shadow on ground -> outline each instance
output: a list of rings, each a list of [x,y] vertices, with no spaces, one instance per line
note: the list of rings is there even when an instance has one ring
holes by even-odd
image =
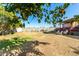
[[[13,38],[14,40],[13,41],[9,40],[4,40],[0,41],[0,55],[3,56],[44,56],[45,54],[41,52],[40,51],[37,47],[38,45],[42,44],[43,45],[47,45],[51,43],[44,42],[40,42],[36,40],[32,41],[28,41],[22,38],[21,40],[18,36],[17,38]]]
[[[41,55],[39,56],[43,55],[43,56],[45,55],[41,52],[40,52],[38,48],[34,48],[37,46],[41,44],[46,45],[50,44],[46,42],[33,41],[30,41],[28,42],[22,46],[22,53],[19,54],[19,56],[23,56],[31,54],[36,55]]]
[[[64,36],[72,38],[77,39],[79,40],[79,36],[77,35],[64,35]]]
[[[61,35],[72,38],[77,39],[79,39],[79,35],[71,35],[59,34],[54,31],[51,31],[47,32],[42,32],[45,34],[50,34]]]
[[[73,49],[72,53],[73,52],[78,55],[79,55],[79,47],[71,47],[71,46],[69,47]]]
[[[54,31],[49,31],[47,32],[42,32],[45,34],[51,34],[60,35]]]

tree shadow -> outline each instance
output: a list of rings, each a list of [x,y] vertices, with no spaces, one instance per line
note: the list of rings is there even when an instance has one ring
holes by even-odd
[[[51,34],[60,35],[54,31],[49,31],[47,32],[42,32],[45,34]]]
[[[50,34],[61,35],[72,38],[77,39],[79,40],[79,35],[66,35],[68,34],[64,35],[66,34],[57,33],[54,31],[50,31],[48,32],[42,32],[45,34]]]
[[[64,35],[64,36],[72,38],[77,39],[79,40],[79,36],[75,35]]]
[[[73,49],[72,53],[73,52],[78,55],[79,55],[79,47],[71,47],[71,46],[69,47]]]
[[[34,40],[28,41],[24,38],[15,37],[14,39],[13,37],[11,41],[11,39],[5,40],[5,39],[1,41],[0,42],[0,55],[3,56],[44,56],[45,54],[41,52],[40,52],[39,48],[36,47],[40,45],[40,44],[45,45],[51,44],[47,42],[40,42],[36,40],[32,41]]]
[[[33,41],[29,41],[21,47],[21,51],[23,52],[18,55],[20,56],[24,56],[29,55],[27,56],[31,55],[29,56],[36,56],[34,55],[39,56],[44,56],[45,54],[41,52],[40,51],[38,48],[35,47],[41,44],[44,45],[46,45],[51,44],[46,42]]]

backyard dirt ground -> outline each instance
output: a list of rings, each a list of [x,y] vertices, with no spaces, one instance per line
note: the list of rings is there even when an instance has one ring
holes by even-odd
[[[19,33],[16,33],[12,35],[0,36],[0,39],[12,38],[13,37],[22,36],[20,37],[30,36],[34,39],[32,40],[38,40],[36,41],[48,43],[50,44],[45,44],[47,45],[43,44],[39,44],[39,45],[35,47],[38,48],[40,52],[41,52],[46,56],[74,56],[79,55],[79,37],[77,36],[67,36],[52,34],[47,34],[40,32],[23,32]]]

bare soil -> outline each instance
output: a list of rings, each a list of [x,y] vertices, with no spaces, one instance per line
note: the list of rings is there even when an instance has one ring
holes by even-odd
[[[43,43],[38,45],[34,48],[38,48],[40,52],[44,54],[46,56],[78,56],[79,54],[79,36],[68,36],[58,35],[51,33],[53,34],[47,34],[40,32],[23,32],[19,33],[16,33],[12,35],[0,36],[0,40],[14,37],[19,36],[23,37],[30,36],[34,39],[32,40],[35,40],[41,43]],[[49,44],[46,44],[47,43]],[[25,47],[26,47],[26,46],[25,45]],[[30,53],[29,52],[29,54],[30,54]]]

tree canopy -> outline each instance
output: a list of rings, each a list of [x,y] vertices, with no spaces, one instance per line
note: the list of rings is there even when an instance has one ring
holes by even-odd
[[[78,21],[79,24],[79,15],[74,15],[74,19],[77,21]]]
[[[20,25],[17,24],[21,24],[20,26],[22,26],[22,24],[21,21],[18,19],[27,20],[30,15],[33,15],[33,17],[37,17],[39,19],[37,19],[39,23],[40,23],[44,15],[45,18],[44,21],[48,23],[49,24],[51,24],[52,23],[55,27],[56,23],[60,22],[58,23],[62,24],[60,23],[64,20],[62,19],[66,17],[62,17],[65,15],[67,7],[69,6],[69,3],[66,3],[59,6],[57,6],[53,9],[48,11],[48,10],[43,7],[45,4],[47,8],[49,8],[51,4],[49,3],[44,4],[46,3],[7,3],[5,4],[1,4],[5,7],[1,8],[0,9],[0,19],[2,20],[0,20],[2,23],[6,21],[7,24],[12,25],[8,27],[16,27]],[[17,14],[20,14],[20,16],[15,15]],[[44,11],[46,14],[43,14]],[[3,19],[4,20],[1,19],[2,17]],[[49,16],[52,15],[51,17]]]
[[[66,3],[60,6],[57,6],[54,10],[50,11],[52,14],[52,24],[55,25],[56,23],[60,23],[61,24],[64,18],[67,18],[65,17],[64,16],[66,12],[67,7],[71,4],[67,3]]]
[[[9,30],[17,27],[22,26],[22,25],[21,21],[17,19],[17,18],[14,14],[14,13],[6,11],[5,12],[5,8],[2,6],[0,6],[0,31]]]
[[[69,3],[66,3],[60,6],[55,7],[54,11],[53,9],[49,11],[48,11],[44,8],[43,7],[45,4],[43,3],[7,3],[5,6],[5,10],[7,10],[9,12],[13,12],[14,14],[18,13],[22,16],[18,18],[22,18],[23,20],[27,20],[27,18],[31,15],[36,16],[34,17],[38,17],[38,22],[41,22],[42,17],[45,16],[45,22],[49,23],[53,22],[51,23],[56,24],[58,22],[62,22],[62,18],[66,12],[66,10],[65,10],[69,5]],[[51,4],[50,3],[46,3],[47,8],[48,6],[49,8]],[[42,13],[43,11],[47,13],[49,14],[47,15],[45,15]],[[52,15],[52,20],[50,20],[50,15]]]
[[[7,10],[7,11],[15,13],[15,14],[18,13],[21,15],[23,20],[27,20],[28,16],[32,15],[36,15],[35,16],[40,14],[42,11],[42,5],[45,5],[43,4],[31,3],[9,3],[5,5],[5,10]]]

